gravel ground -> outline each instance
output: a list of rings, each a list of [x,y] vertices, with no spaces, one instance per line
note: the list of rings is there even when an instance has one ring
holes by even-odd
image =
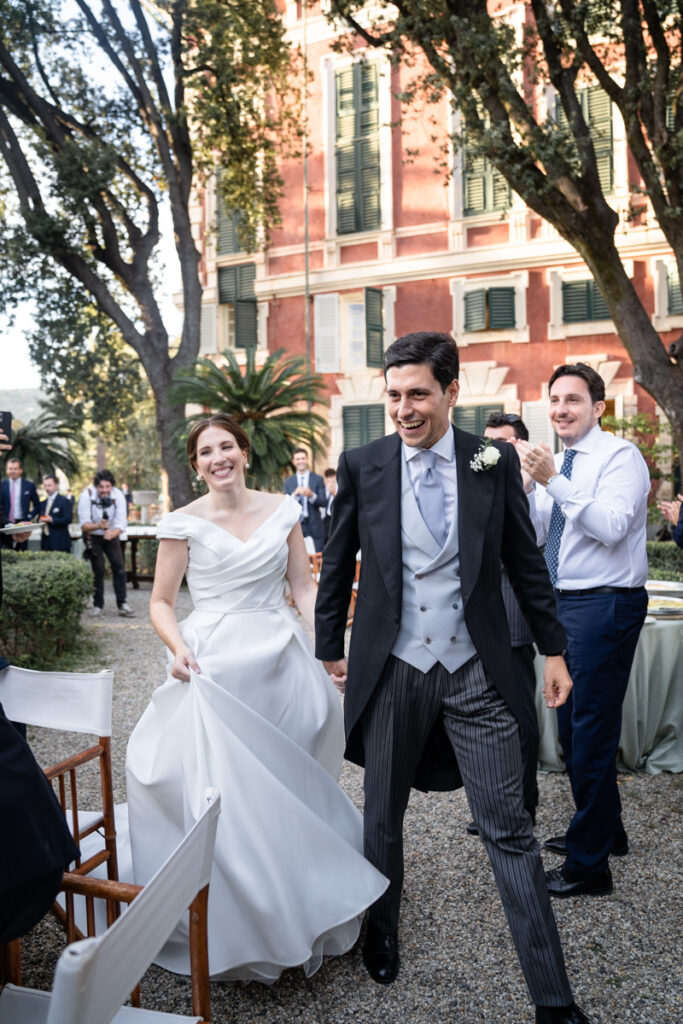
[[[254,983],[216,983],[212,985],[212,1024],[374,1024],[378,1022],[473,1024],[525,1024],[534,1020],[532,1010],[483,847],[463,832],[470,813],[461,790],[452,794],[413,794],[406,818],[406,879],[400,937],[402,967],[397,983],[384,988],[373,983],[363,968],[359,943],[348,955],[330,960],[309,980],[301,970],[288,970],[272,988]],[[624,815],[632,850],[629,856],[612,860],[615,888],[612,896],[553,901],[576,1001],[590,1012],[596,1024],[679,1024],[683,1019],[683,972],[681,942],[683,918],[683,775],[620,775]],[[100,642],[100,655],[83,669],[112,668],[115,672],[113,745],[115,800],[125,801],[124,759],[127,738],[154,690],[165,676],[165,652],[150,626],[147,611],[150,587],[128,593],[137,618],[118,618],[108,583],[105,615],[86,626]],[[64,942],[59,927],[48,918],[24,940],[24,984],[49,989],[56,958]],[[541,775],[537,834],[540,839],[563,831],[571,815],[571,797],[565,775]],[[189,981],[152,967],[143,979],[143,1003],[151,1008],[190,1012]],[[68,739],[47,730],[33,729],[28,736],[41,764],[55,763],[71,749]],[[362,771],[346,764],[340,782],[359,807],[362,802]],[[190,608],[187,594],[180,594],[181,611]],[[546,853],[547,866],[557,866],[559,859]]]

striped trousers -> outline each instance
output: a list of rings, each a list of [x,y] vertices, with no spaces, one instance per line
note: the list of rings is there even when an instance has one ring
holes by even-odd
[[[426,674],[391,655],[362,720],[365,755],[365,856],[390,879],[390,887],[370,909],[370,922],[382,932],[397,932],[403,875],[403,820],[416,769],[435,721],[441,716],[458,762],[470,808],[489,857],[501,899],[532,1001],[537,1005],[560,1006],[573,1002],[560,942],[548,895],[540,853],[522,798],[522,765],[518,722],[486,674],[477,656],[451,674],[438,663]]]

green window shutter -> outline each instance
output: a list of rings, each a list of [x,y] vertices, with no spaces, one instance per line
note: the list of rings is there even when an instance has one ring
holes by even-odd
[[[241,265],[236,268],[237,272],[238,289],[237,298],[242,299],[251,299],[255,298],[254,285],[256,273],[255,263]]]
[[[463,430],[481,436],[483,435],[486,423],[490,415],[495,412],[503,412],[503,404],[490,404],[492,405],[474,406],[456,406],[453,411],[452,418],[453,424]]]
[[[582,322],[590,319],[589,308],[588,288],[589,282],[585,281],[578,282],[562,282],[562,317],[564,323]]]
[[[603,297],[594,281],[589,281],[589,299],[590,315],[589,319],[594,320],[600,320],[611,319],[611,315]]]
[[[227,209],[220,193],[220,185],[223,172],[222,168],[217,169],[215,191],[216,197],[216,246],[218,255],[228,255],[238,253],[241,249],[237,233],[241,214]]]
[[[364,293],[365,303],[366,359],[368,367],[381,367],[383,363],[384,343],[383,304],[383,293],[381,289],[366,288]]]
[[[254,299],[236,300],[234,321],[235,331],[235,347],[244,348],[257,345],[257,303]]]
[[[464,213],[469,214],[485,212],[486,190],[485,182],[486,172],[485,161],[483,157],[470,157],[465,153]]]
[[[218,269],[218,285],[219,303],[223,304],[236,302],[238,295],[237,272],[237,267],[222,267]]]
[[[356,448],[371,441],[385,436],[384,405],[343,406],[343,433],[345,450]]]
[[[511,287],[496,287],[488,289],[489,325],[490,329],[514,328],[516,323],[515,316],[515,289]]]
[[[487,314],[486,293],[486,289],[478,289],[478,290],[466,292],[464,297],[465,309],[465,331],[472,332],[486,330],[487,326]]]
[[[674,272],[669,272],[667,281],[668,289],[668,311],[669,315],[683,315],[683,297],[681,293],[680,281],[678,275]]]
[[[378,71],[375,62],[360,62],[336,72],[336,130],[337,228],[338,234],[377,229],[380,225],[380,169]]]
[[[490,185],[491,205],[494,210],[500,210],[509,208],[511,199],[509,186],[506,180],[500,172],[494,168],[491,168]]]
[[[612,107],[610,98],[600,85],[584,90],[584,115],[589,127],[590,137],[594,147],[600,183],[603,192],[607,194],[612,192],[613,186],[613,150],[612,127]]]

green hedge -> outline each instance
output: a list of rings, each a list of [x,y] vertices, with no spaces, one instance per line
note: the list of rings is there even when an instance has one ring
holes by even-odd
[[[674,541],[667,541],[661,542],[651,541],[647,543],[648,571],[650,579],[679,581],[683,582],[683,550]]]
[[[11,663],[30,668],[48,669],[59,656],[73,649],[80,631],[80,617],[92,592],[93,578],[89,564],[66,553],[4,551],[2,558],[3,580],[3,603],[0,612],[0,653]]]

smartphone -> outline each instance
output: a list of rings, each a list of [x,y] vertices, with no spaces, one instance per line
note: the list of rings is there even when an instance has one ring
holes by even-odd
[[[8,411],[0,411],[0,431],[4,433],[7,437],[7,441],[11,443],[12,414]]]

